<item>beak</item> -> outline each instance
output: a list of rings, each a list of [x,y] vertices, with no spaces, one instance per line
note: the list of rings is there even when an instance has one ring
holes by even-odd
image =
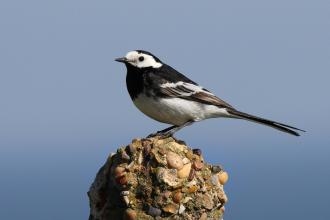
[[[125,57],[121,57],[123,58],[116,58],[115,61],[124,63],[128,62],[128,59]]]

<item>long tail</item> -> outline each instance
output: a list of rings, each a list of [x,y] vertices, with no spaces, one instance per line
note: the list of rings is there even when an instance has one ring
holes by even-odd
[[[257,123],[258,123],[272,127],[281,131],[284,132],[291,134],[291,135],[300,136],[300,134],[294,130],[304,132],[306,131],[288,125],[273,121],[255,116],[242,112],[238,111],[234,109],[227,109],[227,112],[233,116],[233,117],[248,120]]]

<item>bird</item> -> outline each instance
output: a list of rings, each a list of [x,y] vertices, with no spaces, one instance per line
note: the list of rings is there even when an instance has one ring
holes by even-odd
[[[228,103],[212,93],[162,61],[150,52],[143,50],[134,50],[129,52],[123,57],[117,58],[114,60],[125,64],[127,70],[126,79],[126,86],[131,99],[136,107],[147,116],[157,121],[171,125],[171,126],[151,134],[147,137],[160,136],[169,137],[174,135],[174,133],[187,126],[200,121],[211,118],[227,118],[242,119],[268,126],[295,136],[300,136],[299,132],[305,132],[304,130],[282,123],[252,115],[238,110]]]

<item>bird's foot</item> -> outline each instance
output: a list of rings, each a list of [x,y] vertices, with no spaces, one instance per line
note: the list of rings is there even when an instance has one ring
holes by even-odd
[[[173,136],[174,133],[178,130],[178,126],[174,126],[176,125],[169,127],[160,131],[158,131],[155,133],[153,133],[147,136],[149,138],[158,136],[162,138],[167,138]]]
[[[163,139],[167,138],[172,136],[174,134],[171,132],[167,132],[157,131],[156,133],[152,133],[147,136],[147,138],[158,137],[162,138]]]

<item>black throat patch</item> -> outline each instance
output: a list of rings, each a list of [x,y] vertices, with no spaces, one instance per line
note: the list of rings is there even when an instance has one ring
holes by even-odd
[[[126,82],[128,92],[132,100],[134,100],[139,94],[143,92],[143,87],[144,89],[143,82],[143,70],[132,66],[130,65],[126,65],[127,69]]]

